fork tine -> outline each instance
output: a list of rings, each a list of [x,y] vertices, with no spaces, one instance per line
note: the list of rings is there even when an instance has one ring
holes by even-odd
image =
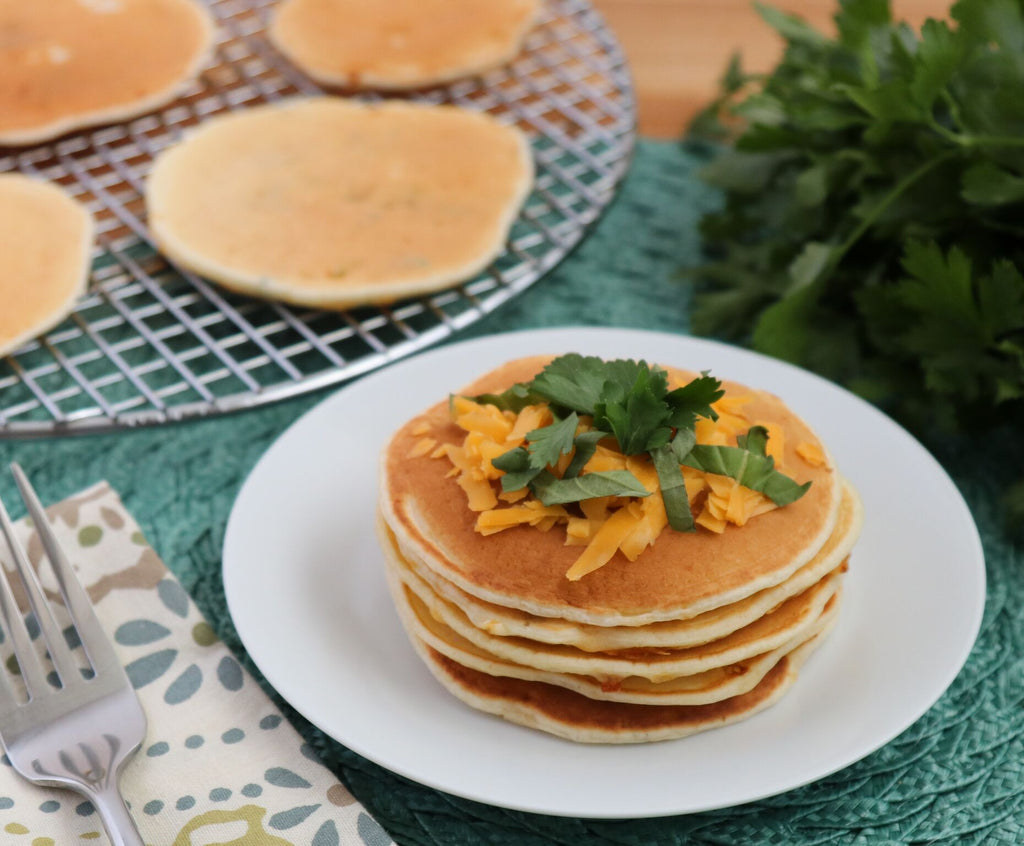
[[[8,673],[0,670],[0,725],[9,724],[13,714],[21,707],[13,687],[8,677]],[[11,628],[8,622],[7,610],[2,596],[0,596],[0,621],[3,625],[5,631],[10,632]],[[7,588],[6,577],[1,566],[0,568],[0,582],[3,588]]]
[[[38,689],[41,679],[38,662],[9,585],[5,566],[0,566],[0,620],[11,639],[16,658],[19,654],[28,657],[18,664],[27,693],[31,696],[33,689]],[[0,719],[5,724],[20,706],[18,698],[6,672],[0,671]],[[35,665],[35,674],[30,668]]]
[[[51,525],[35,492],[18,463],[12,463],[11,468],[14,478],[48,556],[67,608],[73,620],[86,653],[96,674],[123,673],[123,669],[104,630],[98,620],[89,599],[57,541]]]
[[[81,681],[81,675],[60,627],[44,594],[37,575],[20,544],[16,540],[6,509],[3,510],[0,520],[14,560],[26,590],[31,608],[42,633],[51,659],[63,685],[68,686]]]
[[[9,583],[9,575],[5,567],[0,566],[0,607],[6,629],[11,639],[17,661],[30,698],[41,694],[48,685],[39,657],[36,653]],[[9,516],[1,500],[0,503],[0,527],[17,565],[17,559],[20,552],[20,547],[14,536]]]

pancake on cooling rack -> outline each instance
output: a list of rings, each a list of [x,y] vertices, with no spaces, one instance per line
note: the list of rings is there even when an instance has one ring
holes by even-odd
[[[42,142],[79,128],[132,118],[161,106],[173,99],[188,80],[195,76],[212,48],[214,27],[208,10],[194,0],[0,0],[0,145],[26,145]]]
[[[276,12],[268,32],[275,46],[313,79],[325,85],[354,89],[403,90],[444,83],[505,64],[519,53],[524,36],[538,13],[539,0],[285,0]]]
[[[185,267],[242,293],[322,308],[341,308],[367,303],[380,303],[438,290],[474,276],[502,252],[509,230],[532,184],[533,170],[529,144],[523,133],[483,113],[453,107],[397,102],[369,104],[341,98],[319,97],[257,107],[211,119],[158,156],[147,182],[146,201],[150,227],[162,251]]]
[[[68,315],[85,289],[94,237],[94,223],[87,209],[54,184],[16,174],[0,174],[0,267],[4,268],[0,276],[0,357],[14,350],[28,340],[57,324]]]
[[[740,384],[629,360],[609,361],[573,354],[511,361],[407,422],[389,441],[382,456],[378,528],[395,605],[413,645],[439,682],[468,705],[575,741],[621,743],[671,739],[743,719],[774,703],[792,683],[803,660],[819,645],[836,620],[848,558],[863,524],[860,500],[815,434],[778,397]]]

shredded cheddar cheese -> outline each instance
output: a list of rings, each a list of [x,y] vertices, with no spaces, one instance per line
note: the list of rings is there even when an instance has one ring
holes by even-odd
[[[598,444],[583,473],[629,470],[651,494],[645,497],[598,497],[582,500],[569,509],[561,505],[546,506],[526,488],[503,493],[497,483],[504,473],[493,466],[493,459],[525,443],[527,433],[550,424],[554,419],[547,405],[529,405],[517,414],[455,395],[450,403],[451,419],[465,434],[461,445],[449,443],[438,446],[434,437],[423,437],[411,448],[410,457],[447,458],[453,466],[449,472],[466,494],[469,509],[477,513],[475,530],[486,536],[520,525],[547,531],[559,524],[565,527],[565,545],[582,547],[581,553],[565,575],[573,581],[602,567],[619,552],[632,562],[656,541],[669,522],[656,471],[648,455],[624,455],[615,448],[613,440]],[[751,519],[777,507],[770,499],[731,478],[683,467],[682,472],[690,505],[699,509],[694,522],[708,530],[722,534],[728,525],[743,526]],[[764,425],[769,434],[767,451],[781,467],[786,444],[781,426],[755,422],[743,411],[751,396],[724,396],[713,405],[719,419],[700,418],[696,424],[697,443],[730,446],[753,425]],[[801,443],[795,448],[798,455],[810,464],[824,464],[824,454],[815,444]],[[567,453],[550,470],[561,478],[573,456]],[[591,428],[591,420],[582,416],[578,432]],[[417,425],[412,434],[425,435],[431,430]]]
[[[642,515],[640,508],[636,503],[631,503],[616,511],[602,524],[584,550],[567,572],[566,576],[571,582],[599,568],[609,561],[622,544],[636,528]]]
[[[436,439],[427,437],[424,437],[413,446],[409,453],[409,457],[418,457],[426,454],[430,452],[436,447],[437,443]]]
[[[744,487],[731,478],[714,474],[707,474],[706,478],[709,489],[702,512],[696,519],[697,524],[718,533],[724,532],[727,522],[742,527],[750,518],[778,507],[761,493]]]
[[[781,426],[773,423],[762,424],[768,433],[768,441],[766,447],[766,453],[774,459],[776,468],[781,469],[784,465],[785,435],[784,431]]]
[[[713,445],[726,445],[735,443],[736,436],[742,434],[748,430],[751,424],[750,419],[741,410],[751,399],[747,394],[738,396],[724,396],[711,406],[718,415],[718,419],[713,421],[709,418],[701,418],[696,421],[695,430],[698,443]]]
[[[482,534],[487,535],[517,525],[525,524],[536,526],[546,522],[548,518],[556,518],[568,517],[566,510],[561,506],[545,506],[536,499],[532,499],[521,505],[502,508],[493,508],[478,515],[476,526],[476,530]]]
[[[802,442],[795,447],[796,453],[805,461],[813,466],[820,467],[825,465],[826,461],[825,456],[820,446],[809,442]]]

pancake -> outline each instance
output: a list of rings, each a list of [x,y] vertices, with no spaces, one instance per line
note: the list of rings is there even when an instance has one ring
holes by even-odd
[[[38,143],[82,127],[123,120],[151,111],[172,100],[187,81],[196,75],[212,47],[214,27],[207,9],[192,0],[0,0],[0,145],[25,145]]]
[[[393,546],[384,541],[383,548],[393,573],[400,579],[431,616],[479,648],[506,661],[528,665],[547,672],[580,674],[609,679],[638,676],[655,682],[728,666],[778,648],[806,634],[820,616],[826,604],[838,590],[841,574],[837,572],[829,575],[803,592],[787,600],[746,626],[719,639],[700,645],[678,649],[640,648],[615,652],[587,652],[568,646],[542,643],[515,636],[496,636],[475,627],[459,608],[436,595],[424,582],[402,565]]]
[[[794,503],[758,516],[741,529],[723,533],[665,531],[637,560],[629,562],[617,552],[611,563],[575,582],[564,576],[579,555],[579,548],[565,545],[565,531],[540,532],[524,525],[485,537],[474,531],[476,515],[467,508],[465,494],[448,472],[447,461],[426,457],[408,460],[426,428],[439,443],[460,443],[465,433],[450,422],[448,404],[445,400],[408,422],[395,434],[382,455],[380,509],[403,557],[427,568],[476,598],[532,614],[600,626],[645,625],[661,621],[686,619],[733,603],[784,582],[812,560],[833,533],[842,501],[840,477],[822,444],[806,424],[773,395],[725,381],[726,396],[748,397],[745,411],[752,419],[772,424],[785,432],[785,468],[799,483],[812,482],[806,494]],[[532,378],[548,359],[530,358],[508,363],[463,389],[464,396],[493,392]],[[814,444],[826,457],[821,467],[808,464],[796,450],[800,443]]]
[[[287,0],[278,8],[268,32],[275,46],[308,75],[322,84],[357,89],[401,90],[438,84],[484,71],[510,61],[520,50],[522,40],[539,10],[539,0],[373,0]]]
[[[162,251],[182,266],[242,293],[322,308],[342,308],[432,292],[474,276],[502,251],[507,234],[532,184],[533,168],[526,136],[484,114],[454,107],[394,102],[374,104],[324,97],[290,100],[213,118],[158,156],[148,180],[146,200],[150,227]]]
[[[838,594],[830,598],[813,624],[776,648],[733,664],[655,682],[640,676],[628,676],[612,680],[581,674],[552,672],[498,657],[462,636],[431,614],[429,608],[389,569],[388,579],[395,605],[409,636],[463,666],[487,674],[541,682],[567,688],[594,699],[650,705],[701,705],[744,694],[753,689],[782,658],[804,643],[831,630],[838,616]]]
[[[786,600],[812,586],[844,563],[860,533],[863,520],[863,508],[858,495],[851,485],[844,480],[840,513],[834,532],[810,562],[780,584],[759,592],[729,605],[723,606],[687,619],[663,621],[643,626],[602,626],[571,622],[563,619],[535,616],[521,610],[483,601],[462,590],[427,567],[400,556],[400,565],[409,570],[440,597],[455,605],[475,627],[493,635],[519,637],[550,644],[561,644],[592,652],[648,647],[677,648],[702,644],[722,637],[758,619]],[[390,549],[394,544],[394,537],[385,526],[377,529],[384,532],[381,542],[390,555],[401,556],[398,551]]]
[[[69,314],[86,287],[94,236],[94,223],[87,209],[53,184],[18,174],[1,174],[0,179],[0,263],[4,271],[0,276],[0,356],[19,348],[25,342],[59,323]]]
[[[602,743],[636,743],[676,739],[728,725],[750,717],[774,704],[794,682],[801,665],[822,640],[819,635],[802,645],[776,663],[753,689],[744,694],[704,705],[684,706],[652,706],[594,699],[563,687],[532,681],[491,675],[463,666],[416,639],[412,643],[436,679],[456,697],[472,707],[516,723],[577,742]]]

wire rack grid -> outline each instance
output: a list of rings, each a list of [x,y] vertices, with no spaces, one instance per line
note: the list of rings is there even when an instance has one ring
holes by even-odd
[[[609,203],[628,166],[635,135],[635,104],[628,67],[616,40],[587,0],[548,0],[518,59],[478,78],[412,94],[413,99],[485,110],[524,129],[531,137],[536,173],[534,188],[513,227],[503,253],[477,278],[436,294],[380,306],[331,311],[304,309],[232,294],[174,265],[158,252],[147,229],[144,210],[145,179],[154,157],[191,127],[212,115],[293,96],[325,93],[272,49],[264,31],[275,0],[210,0],[219,33],[215,54],[199,78],[168,107],[130,122],[67,136],[50,145],[0,151],[0,172],[19,171],[56,182],[89,208],[97,222],[97,239],[89,290],[67,321],[0,361],[0,437],[50,436],[157,424],[245,409],[339,383],[438,342],[488,314],[543,276],[576,246]]]

